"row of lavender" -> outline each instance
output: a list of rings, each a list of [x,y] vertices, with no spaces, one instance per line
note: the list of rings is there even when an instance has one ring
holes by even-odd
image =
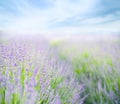
[[[85,96],[82,96],[83,88],[84,87],[76,82],[75,76],[71,69],[72,69],[68,63],[64,62],[62,62],[55,56],[56,52],[49,47],[48,43],[44,40],[30,39],[26,40],[18,39],[7,39],[7,40],[1,43],[0,44],[0,104],[82,104],[84,100]]]
[[[103,38],[99,36],[100,38],[98,41],[96,37],[94,40],[84,40],[78,38],[78,40],[72,38],[65,41],[53,42],[52,45],[58,50],[60,59],[63,60],[70,62],[73,67],[73,70],[76,75],[77,82],[78,80],[83,86],[84,84],[84,89],[83,96],[84,96],[88,95],[86,99],[84,100],[84,104],[120,104],[120,39],[119,37],[113,36],[110,39],[111,36],[107,36],[107,40],[105,37]],[[91,38],[94,38],[94,36],[91,36]]]

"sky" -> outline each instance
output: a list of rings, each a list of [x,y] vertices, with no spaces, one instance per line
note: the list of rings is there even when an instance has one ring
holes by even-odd
[[[83,33],[98,32],[96,33],[103,32],[120,32],[120,0],[0,0],[0,30],[5,31],[27,32],[50,33],[77,33]]]

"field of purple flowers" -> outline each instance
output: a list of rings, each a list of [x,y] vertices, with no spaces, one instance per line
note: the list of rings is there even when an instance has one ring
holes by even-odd
[[[119,39],[103,40],[90,41],[82,40],[77,40],[57,41],[50,43],[46,39],[36,38],[31,38],[27,39],[23,38],[8,38],[0,40],[0,104],[119,104],[120,102],[120,47],[120,43]]]
[[[26,39],[28,40],[22,39],[8,39],[6,40],[1,42],[0,45],[0,104],[82,104],[83,101],[85,97],[81,96],[81,95],[83,91],[83,86],[76,81],[75,76],[70,65],[66,62],[62,62],[57,58],[57,54],[54,49],[50,48],[50,47],[46,40],[32,39]]]
[[[81,36],[69,38],[65,40],[53,41],[51,43],[53,47],[55,47],[59,54],[59,58],[62,60],[65,60],[71,64],[73,68],[73,72],[75,73],[77,81],[84,86],[84,90],[82,94],[82,96],[87,96],[85,99],[83,104],[120,104],[120,37],[118,36],[113,36],[109,35],[103,36],[94,36],[90,35],[88,36]],[[80,103],[75,103],[78,104]]]

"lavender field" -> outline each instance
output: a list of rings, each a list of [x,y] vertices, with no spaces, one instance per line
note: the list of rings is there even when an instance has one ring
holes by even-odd
[[[120,45],[120,41],[118,36],[109,36],[105,37],[105,36],[95,37],[89,36],[85,37],[79,36],[81,37],[73,38],[62,39],[58,40],[38,37],[25,38],[23,36],[22,38],[18,37],[8,37],[10,38],[4,37],[0,37],[0,104],[119,104],[120,102]]]
[[[1,40],[0,47],[0,104],[75,104],[80,103],[82,104],[85,98],[81,95],[83,92],[83,85],[76,81],[75,75],[72,70],[72,66],[66,62],[65,61],[61,61],[57,56],[58,56],[56,52],[48,43],[45,39],[37,39],[39,38],[34,39],[30,38],[30,39],[7,38],[6,40]]]
[[[105,35],[99,35],[97,36],[89,35],[87,36],[80,36],[74,37],[67,39],[64,41],[54,41],[52,44],[56,49],[59,53],[59,57],[61,60],[65,60],[71,64],[76,77],[76,81],[84,86],[82,96],[88,96],[86,97],[85,98],[83,104],[120,104],[120,38],[119,36]],[[78,104],[80,103],[75,103]]]
[[[0,0],[0,104],[120,104],[120,0]]]

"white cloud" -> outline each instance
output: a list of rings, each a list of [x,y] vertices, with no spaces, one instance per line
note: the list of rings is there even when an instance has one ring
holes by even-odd
[[[54,13],[52,14],[55,19],[54,23],[55,22],[59,22],[63,21],[68,18],[70,17],[79,15],[82,16],[87,13],[91,12],[94,8],[97,3],[98,0],[83,0],[85,1],[81,0],[76,3],[71,2],[68,0],[57,0],[54,2],[54,6],[51,11]]]
[[[30,24],[31,26],[32,24],[34,29],[34,25],[38,25],[38,23],[40,27],[47,25],[48,25],[49,21],[55,22],[59,22],[65,20],[65,19],[70,17],[81,13],[82,14],[89,11],[90,10],[94,7],[94,4],[96,0],[87,0],[81,1],[81,0],[77,3],[73,3],[68,0],[55,0],[57,1],[51,0],[52,4],[53,2],[53,7],[49,8],[50,9],[43,10],[33,7],[29,4],[29,2],[24,1],[26,0],[22,0],[18,2],[16,1],[14,2],[15,8],[16,9],[17,9],[20,15],[20,17],[11,17],[7,16],[9,17],[8,21],[10,21],[10,24],[6,27],[10,28],[13,27],[14,29],[14,27],[18,28],[22,26],[24,27],[28,27],[29,29],[29,25],[31,28]],[[56,21],[51,21],[54,20]]]
[[[77,2],[73,2],[69,0],[48,0],[53,6],[47,9],[41,9],[37,7],[33,6],[29,4],[29,0],[25,1],[26,0],[22,0],[18,1],[14,1],[15,8],[18,12],[19,15],[17,16],[10,14],[11,13],[7,14],[4,13],[0,14],[0,20],[5,20],[7,23],[7,25],[1,28],[5,30],[20,31],[32,31],[43,32],[48,31],[46,32],[54,31],[52,32],[59,31],[68,32],[68,34],[70,29],[72,33],[75,32],[79,32],[86,31],[87,28],[87,31],[97,31],[104,30],[105,26],[103,28],[102,26],[96,27],[91,27],[87,26],[87,23],[92,23],[92,24],[96,23],[100,23],[110,19],[113,18],[113,15],[109,15],[103,18],[99,17],[97,18],[93,18],[82,21],[82,23],[86,24],[86,26],[82,27],[68,27],[64,28],[60,27],[58,29],[54,30],[50,29],[50,27],[49,26],[55,23],[58,23],[64,21],[69,18],[74,16],[78,16],[79,15],[81,17],[88,13],[90,13],[96,9],[96,5],[101,1],[97,0],[78,0]],[[110,24],[106,26],[109,27],[112,25]],[[117,23],[116,23],[114,24],[119,24]],[[116,29],[114,28],[113,28],[114,30]],[[14,8],[13,6],[12,8]]]
[[[89,24],[87,25],[92,24],[98,24],[103,23],[107,21],[110,21],[114,19],[118,19],[118,15],[117,18],[114,14],[110,14],[108,15],[102,16],[89,18],[82,21],[80,22],[83,24]],[[120,17],[120,13],[116,13],[119,15]],[[119,17],[119,19],[120,19],[120,18]]]

